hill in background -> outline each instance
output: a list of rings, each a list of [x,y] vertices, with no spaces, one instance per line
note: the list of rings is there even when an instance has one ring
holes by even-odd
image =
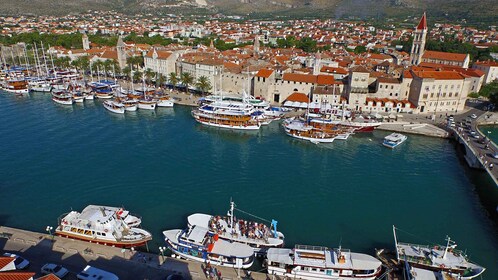
[[[72,13],[84,12],[88,10],[114,10],[126,14],[149,13],[155,14],[162,13],[175,13],[192,14],[221,12],[227,15],[248,15],[252,17],[264,17],[268,18],[282,16],[299,18],[312,16],[338,19],[345,18],[376,18],[381,20],[385,17],[405,17],[409,15],[418,17],[423,11],[427,11],[429,18],[442,20],[459,21],[464,19],[468,22],[492,25],[497,25],[496,18],[498,7],[494,0],[450,0],[446,1],[440,0],[3,0],[0,6],[0,14],[7,15],[31,14],[38,15],[66,15]]]

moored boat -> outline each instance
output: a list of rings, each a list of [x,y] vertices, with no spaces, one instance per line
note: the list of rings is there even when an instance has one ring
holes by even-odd
[[[140,109],[151,110],[155,110],[156,106],[157,106],[157,102],[154,100],[147,98],[142,98],[138,100],[138,108]]]
[[[382,143],[384,146],[392,149],[398,146],[407,140],[407,136],[404,135],[399,133],[393,133],[385,137],[384,138],[383,143]]]
[[[52,100],[57,103],[59,104],[66,105],[72,105],[74,101],[71,93],[70,93],[66,91],[55,91],[53,92],[52,93]]]
[[[14,79],[6,81],[6,82],[3,87],[3,90],[11,93],[22,94],[27,94],[29,91],[28,87],[28,83],[26,80],[22,79]]]
[[[217,234],[211,233],[209,229],[199,226],[194,226],[184,230],[177,229],[164,231],[163,234],[168,248],[175,254],[182,258],[204,263],[208,262],[213,265],[217,265],[236,268],[248,268],[253,264],[254,258],[253,250],[250,246],[240,243],[227,241],[219,238]]]
[[[382,262],[370,255],[358,253],[350,252],[350,250],[340,248],[336,249],[330,249],[326,247],[300,245],[296,245],[294,249],[282,248],[272,248],[268,250],[267,257],[267,266],[268,274],[292,278],[293,279],[307,279],[311,280],[318,279],[364,279],[374,279],[381,274]]]
[[[58,226],[55,231],[55,235],[75,239],[111,246],[127,248],[143,246],[153,238],[149,232],[138,227],[141,223],[141,219],[133,215],[121,208],[105,206],[89,205],[82,212],[72,211],[60,217]]]
[[[104,108],[114,113],[123,114],[125,111],[125,106],[117,101],[107,100],[103,103]]]
[[[236,218],[234,213],[235,207],[235,203],[231,201],[229,210],[227,216],[215,216],[199,213],[193,214],[187,217],[189,227],[200,226],[208,229],[213,234],[217,234],[220,238],[232,242],[236,242],[246,244],[252,247],[256,254],[264,254],[269,248],[276,247],[282,247],[284,243],[284,236],[281,232],[277,231],[277,221],[273,220],[269,226],[261,222],[249,221]]]
[[[336,138],[339,132],[331,132],[318,129],[309,124],[305,121],[294,119],[290,119],[283,122],[282,125],[284,128],[286,134],[291,137],[312,142],[313,143],[332,143]]]
[[[210,126],[223,128],[243,130],[258,130],[262,124],[251,114],[254,112],[254,107],[248,103],[229,101],[217,101],[212,103],[202,105],[197,109],[192,111],[192,115],[196,121],[202,124]]]
[[[403,243],[397,241],[396,229],[393,225],[393,229],[396,251],[396,256],[399,262],[407,263],[412,267],[424,269],[439,272],[445,272],[462,280],[466,280],[475,278],[481,275],[485,270],[485,268],[477,264],[470,262],[464,252],[455,249],[457,245],[449,237],[445,238],[447,242],[445,246],[436,245],[434,246]]]

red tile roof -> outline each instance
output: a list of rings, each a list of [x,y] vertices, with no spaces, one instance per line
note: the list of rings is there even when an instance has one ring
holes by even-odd
[[[0,270],[6,266],[10,263],[14,261],[16,259],[13,257],[2,257],[4,256],[0,257]]]
[[[345,69],[337,67],[322,66],[320,72],[332,73],[336,74],[340,74],[347,75],[348,73]]]
[[[283,78],[281,78],[285,81],[290,81],[299,82],[310,83],[314,84],[316,81],[316,76],[307,74],[288,73],[284,73]]]
[[[4,272],[0,272],[0,280],[29,280],[34,278],[35,273],[31,272],[27,272],[11,271],[6,271]]]
[[[333,85],[335,82],[334,76],[330,75],[317,75],[316,83],[319,85]]]
[[[427,30],[427,25],[426,14],[425,11],[418,25],[417,26],[417,30],[423,30],[421,29]]]
[[[287,101],[299,102],[303,102],[308,103],[309,101],[309,99],[307,95],[303,93],[295,92],[291,94],[286,100]]]
[[[42,276],[42,277],[35,279],[38,280],[61,280],[60,278],[53,274],[49,274],[45,276]]]
[[[269,78],[274,71],[275,70],[267,69],[260,69],[256,75],[257,77],[268,78]]]
[[[423,58],[428,59],[435,59],[440,60],[455,61],[462,62],[466,60],[467,54],[451,53],[435,51],[425,51],[423,55]]]
[[[475,62],[475,65],[485,66],[489,66],[498,67],[498,62],[494,61],[486,60],[488,61],[479,61]]]
[[[412,73],[420,78],[423,78],[441,80],[460,80],[464,78],[460,73],[453,71],[415,71]]]

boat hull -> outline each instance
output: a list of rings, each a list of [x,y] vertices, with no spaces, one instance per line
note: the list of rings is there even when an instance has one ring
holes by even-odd
[[[74,234],[62,231],[57,231],[56,230],[55,235],[62,237],[67,238],[84,241],[97,244],[114,247],[125,248],[137,247],[144,246],[151,238],[149,239],[137,241],[129,242],[124,242],[108,240],[102,240],[95,238],[91,238],[75,235]]]
[[[138,109],[150,110],[154,110],[156,107],[156,103],[140,103],[139,101],[138,105]]]
[[[318,275],[317,273],[301,271],[297,272],[294,271],[288,272],[283,268],[277,267],[268,267],[268,275],[275,275],[285,277],[292,279],[298,279],[315,280],[319,279],[342,280],[372,280],[376,279],[377,275],[361,277],[355,276],[329,275],[323,274]]]
[[[258,125],[251,125],[237,126],[221,124],[213,122],[204,121],[196,118],[196,121],[204,125],[215,127],[223,128],[227,129],[246,130],[259,130],[260,126]]]
[[[3,90],[10,93],[22,94],[27,93],[25,94],[29,93],[29,90],[27,89],[14,89],[4,88]]]
[[[59,99],[53,97],[52,100],[57,103],[59,104],[66,105],[71,105],[73,104],[73,100],[71,99],[67,100],[63,100]]]

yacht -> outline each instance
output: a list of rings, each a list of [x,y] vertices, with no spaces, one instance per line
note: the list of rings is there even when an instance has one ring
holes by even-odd
[[[462,280],[466,280],[475,278],[481,275],[485,270],[485,268],[477,264],[470,262],[464,252],[455,249],[457,244],[448,237],[446,239],[447,243],[443,246],[438,245],[432,246],[397,242],[396,228],[393,225],[393,229],[396,251],[396,256],[399,262],[407,263],[412,267],[439,272],[445,272],[452,276]]]
[[[173,99],[169,96],[165,95],[156,95],[155,98],[157,101],[157,106],[160,107],[174,107],[174,103]]]
[[[246,244],[252,247],[256,254],[264,254],[269,248],[276,247],[282,247],[284,243],[284,236],[281,232],[277,231],[277,221],[272,220],[270,226],[260,222],[250,221],[236,218],[234,212],[235,208],[235,204],[232,200],[230,203],[230,208],[226,216],[215,216],[199,213],[193,214],[187,217],[189,227],[198,226],[209,229],[210,233],[214,234],[218,234],[219,238],[232,242],[236,242]]]
[[[29,87],[30,91],[39,92],[51,92],[52,90],[52,86],[48,81],[41,79],[35,79],[37,80],[33,80],[29,81]]]
[[[177,256],[186,259],[204,263],[208,262],[213,265],[217,265],[236,268],[248,268],[253,264],[254,258],[254,254],[253,250],[250,246],[240,243],[227,241],[220,238],[218,234],[213,234],[209,229],[199,226],[193,226],[185,230],[177,229],[164,231],[163,234],[168,248]]]
[[[267,251],[267,266],[268,274],[292,278],[293,279],[307,279],[311,280],[318,279],[356,279],[361,280],[374,279],[381,274],[382,262],[370,255],[351,252],[349,250],[340,248],[336,249],[330,249],[326,247],[316,246],[296,245],[294,249],[282,248],[272,248]]]
[[[253,116],[254,108],[252,105],[246,103],[234,101],[216,101],[212,103],[202,105],[197,109],[192,111],[192,114],[196,121],[202,124],[210,126],[232,129],[245,130],[258,130],[262,124]]]
[[[407,136],[404,135],[399,133],[393,133],[389,135],[385,137],[384,136],[383,144],[384,146],[392,149],[398,146],[407,140]]]
[[[123,114],[125,111],[125,107],[123,104],[116,101],[108,100],[107,100],[103,102],[103,104],[104,108],[114,113]]]
[[[129,212],[122,208],[105,206],[89,205],[82,212],[72,211],[60,217],[58,226],[55,231],[56,235],[69,238],[76,239],[109,246],[128,248],[142,246],[152,239],[152,235],[149,232],[138,227],[141,223],[141,218],[130,214]]]
[[[28,85],[28,82],[23,79],[13,79],[6,81],[3,86],[3,90],[7,92],[19,94],[29,93]]]
[[[72,94],[69,92],[61,90],[57,90],[52,92],[52,100],[57,103],[59,104],[66,105],[72,105],[74,102]]]
[[[316,128],[309,124],[305,121],[300,120],[291,118],[284,121],[282,124],[287,135],[298,139],[305,140],[309,141],[313,143],[332,143],[336,138],[339,133],[337,132],[327,131],[320,129]]]

